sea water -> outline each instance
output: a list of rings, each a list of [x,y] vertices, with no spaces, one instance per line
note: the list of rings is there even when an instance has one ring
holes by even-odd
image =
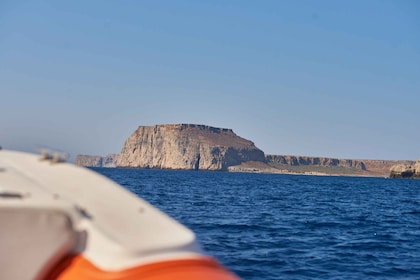
[[[94,168],[97,172],[102,173],[148,201],[193,230],[207,253],[214,256],[226,266],[244,279],[420,279],[420,180],[408,180],[376,178],[304,176],[214,172]]]

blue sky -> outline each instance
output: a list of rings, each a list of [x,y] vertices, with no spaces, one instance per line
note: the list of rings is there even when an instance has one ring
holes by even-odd
[[[251,140],[266,153],[370,159],[419,159],[420,155],[420,6],[417,0],[325,1],[141,1],[2,1],[0,6],[0,145],[4,148],[32,151],[39,145],[64,150],[73,154],[103,154],[119,152],[125,140],[138,126],[168,123],[194,123],[231,128],[239,135]]]

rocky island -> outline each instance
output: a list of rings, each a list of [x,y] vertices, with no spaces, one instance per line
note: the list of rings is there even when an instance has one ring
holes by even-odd
[[[203,125],[185,124],[179,124],[175,125],[140,126],[126,141],[116,165],[122,167],[156,168],[167,169],[202,170],[227,170],[229,166],[239,165],[244,162],[251,161],[265,161],[264,153],[254,145],[254,143],[238,136],[230,129],[217,128]]]
[[[104,157],[98,156],[80,155],[76,157],[75,163],[82,166],[101,167],[123,167],[189,170],[216,170],[236,172],[248,172],[325,175],[363,176],[400,177],[420,177],[420,162],[406,161],[374,160],[346,159],[285,155],[265,155],[263,151],[257,148],[254,143],[235,134],[232,129],[222,128],[196,124],[165,124],[167,125],[140,126],[131,134],[125,142],[120,154],[112,154]]]

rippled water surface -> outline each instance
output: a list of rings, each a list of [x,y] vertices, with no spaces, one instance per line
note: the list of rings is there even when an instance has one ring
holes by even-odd
[[[123,169],[95,169],[142,197],[195,231],[204,249],[244,279],[420,279],[420,180],[406,180],[375,178],[330,177],[234,173]]]

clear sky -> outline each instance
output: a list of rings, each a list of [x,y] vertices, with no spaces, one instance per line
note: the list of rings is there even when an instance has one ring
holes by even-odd
[[[420,0],[323,1],[299,0],[248,1],[244,0],[184,1],[104,1],[100,0],[38,1],[0,0],[0,145],[4,148],[33,151],[40,145],[70,152],[73,156],[80,153],[103,155],[120,151],[125,140],[138,126],[171,123],[192,123],[231,128],[239,135],[252,141],[266,153],[368,159],[420,159]]]

